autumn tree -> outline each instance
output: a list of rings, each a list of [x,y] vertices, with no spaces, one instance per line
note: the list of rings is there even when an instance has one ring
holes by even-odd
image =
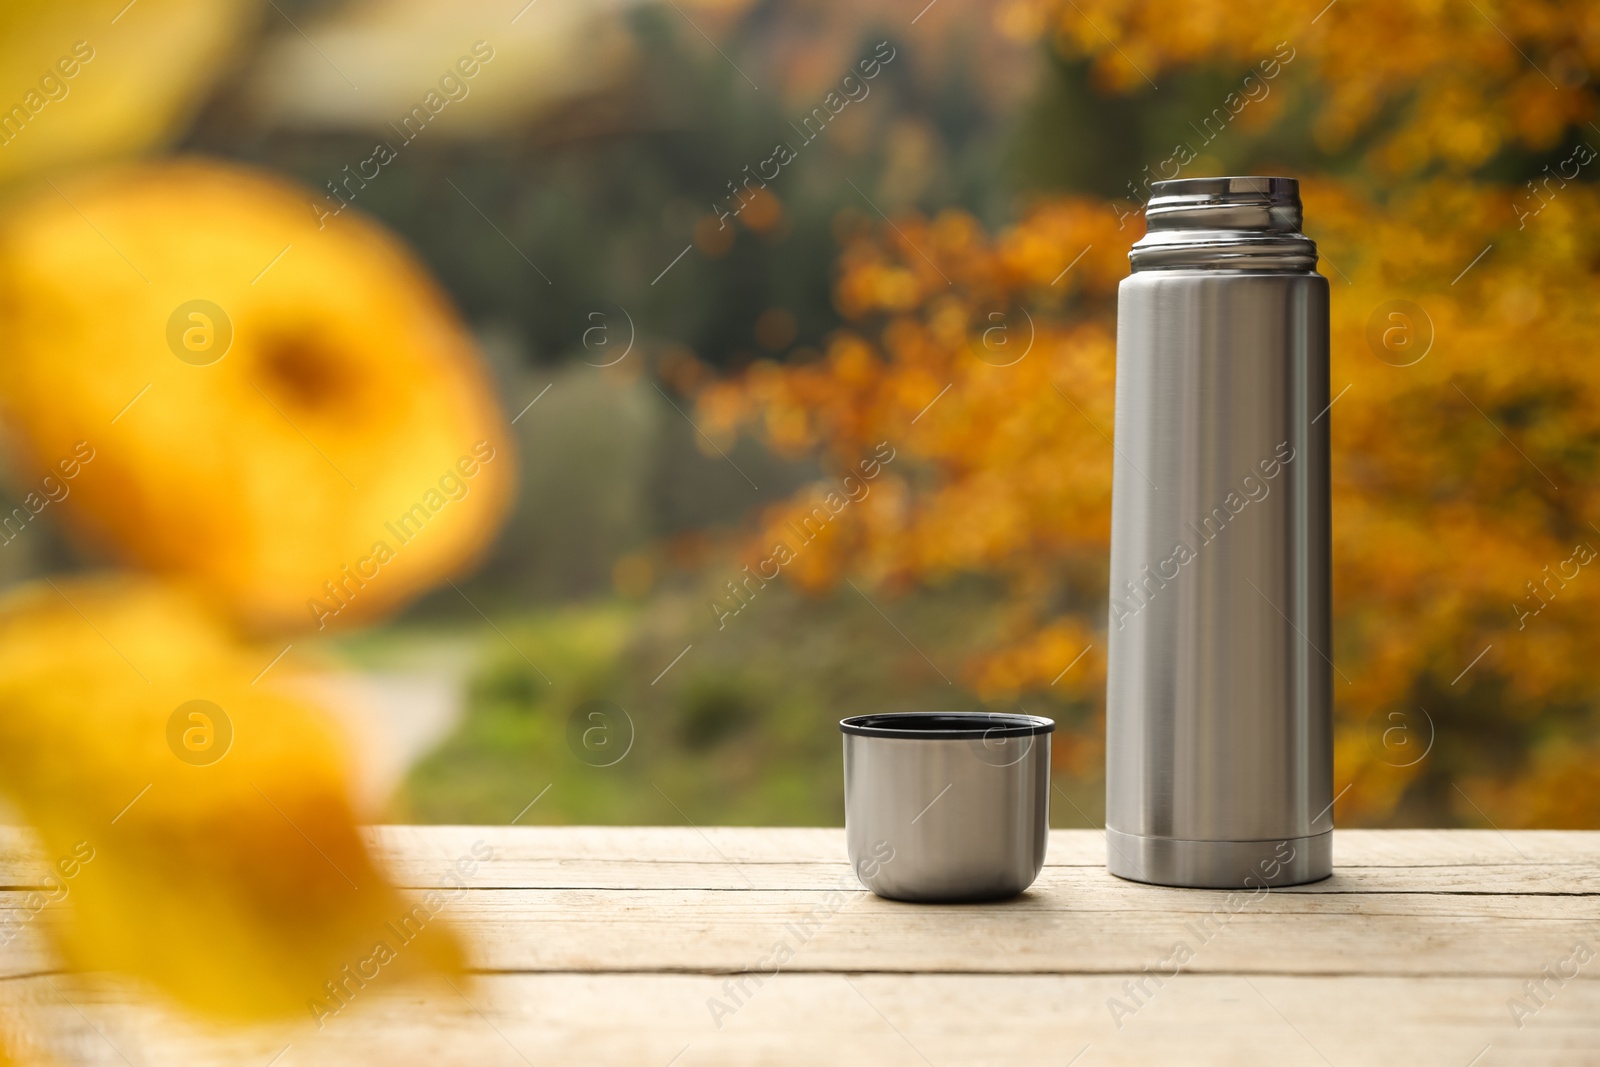
[[[1336,705],[1338,818],[1347,824],[1415,821],[1507,826],[1594,826],[1600,819],[1600,633],[1588,623],[1600,606],[1600,501],[1593,499],[1600,445],[1600,370],[1591,357],[1600,297],[1599,132],[1591,70],[1600,68],[1600,10],[1577,1],[1440,7],[1417,0],[1337,0],[1329,5],[1016,0],[996,13],[1003,31],[1034,36],[1087,69],[1103,95],[1143,94],[1196,68],[1241,72],[1237,91],[1205,105],[1258,131],[1302,123],[1310,150],[1248,158],[1251,171],[1299,176],[1309,226],[1331,283]],[[708,431],[725,438],[752,432],[774,449],[844,469],[887,439],[901,455],[857,513],[786,570],[792,582],[820,592],[850,574],[890,591],[969,572],[999,577],[1010,591],[1003,635],[970,656],[964,679],[983,698],[1013,699],[1045,691],[1101,700],[1113,436],[1114,304],[1149,179],[1219,173],[1205,123],[1128,180],[1122,202],[1069,194],[1039,198],[995,235],[958,210],[857,228],[843,241],[834,299],[846,322],[818,362],[760,364],[699,394]],[[806,494],[763,513],[751,544],[762,545],[810,501]],[[1088,720],[1069,751],[1096,757],[1102,724]]]

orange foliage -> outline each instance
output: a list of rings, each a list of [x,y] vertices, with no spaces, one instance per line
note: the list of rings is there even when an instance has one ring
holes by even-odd
[[[1000,13],[1000,25],[1017,37],[1048,35],[1064,54],[1091,57],[1102,85],[1119,90],[1143,89],[1165,69],[1203,63],[1247,68],[1284,41],[1293,50],[1295,69],[1312,68],[1318,109],[1314,132],[1324,148],[1340,149],[1365,130],[1383,125],[1367,157],[1376,168],[1390,174],[1411,174],[1436,161],[1461,172],[1475,169],[1508,145],[1540,150],[1553,148],[1567,127],[1594,119],[1597,101],[1590,73],[1600,68],[1600,8],[1586,0],[1491,0],[1459,5],[1426,0],[1335,0],[1331,3],[1174,3],[1157,0],[1012,0]]]
[[[1577,183],[1558,189],[1537,215],[1519,219],[1512,189],[1442,177],[1410,186],[1378,205],[1338,181],[1305,179],[1301,193],[1333,287],[1332,350],[1337,778],[1342,821],[1377,821],[1391,815],[1409,788],[1431,793],[1434,808],[1471,823],[1492,809],[1502,825],[1586,826],[1600,820],[1594,709],[1600,701],[1600,633],[1589,622],[1600,608],[1600,492],[1600,370],[1591,353],[1600,317],[1600,191]],[[832,465],[849,466],[886,438],[900,455],[850,524],[841,524],[788,571],[806,588],[826,588],[848,570],[892,587],[974,572],[1000,576],[1013,591],[1006,633],[967,663],[966,680],[985,699],[1043,691],[1101,699],[1113,428],[1114,294],[1136,226],[1119,231],[1111,206],[1073,199],[1044,204],[992,239],[969,217],[953,212],[850,238],[842,254],[835,302],[851,322],[814,365],[761,365],[700,395],[712,433],[752,429],[784,453],[820,451]],[[1410,336],[1383,344],[1390,301],[1413,301]],[[802,497],[767,512],[759,545],[802,509]],[[1448,749],[1450,779],[1430,780],[1443,758],[1431,748]],[[1061,674],[1088,644],[1096,651]],[[1072,739],[1080,754],[1099,739]]]

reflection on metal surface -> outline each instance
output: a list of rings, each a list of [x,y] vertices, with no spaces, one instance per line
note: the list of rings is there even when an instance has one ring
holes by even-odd
[[[1055,722],[1033,715],[977,713],[912,713],[857,716],[843,721],[847,840],[851,864],[867,888],[886,898],[925,902],[945,902],[1002,899],[1027,890],[1043,865],[1048,831],[1050,733]],[[894,862],[875,865],[867,862],[887,849]]]
[[[1310,881],[1330,874],[1332,772],[1329,455],[1328,285],[1315,269],[1316,246],[1302,234],[1297,182],[1280,178],[1217,178],[1156,183],[1148,209],[1149,233],[1130,253],[1134,272],[1120,287],[1115,438],[1119,454],[1113,492],[1107,722],[1107,821],[1109,869],[1122,877],[1165,884],[1241,888],[1251,876],[1277,885]]]

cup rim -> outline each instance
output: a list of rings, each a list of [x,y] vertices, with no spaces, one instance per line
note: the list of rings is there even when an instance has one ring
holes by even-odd
[[[1047,717],[1022,714],[983,712],[901,712],[858,715],[839,720],[842,734],[869,737],[932,741],[1034,736],[1052,733],[1057,724]]]

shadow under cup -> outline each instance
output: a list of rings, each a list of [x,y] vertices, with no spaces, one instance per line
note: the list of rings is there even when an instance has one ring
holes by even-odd
[[[966,902],[1014,897],[1032,884],[1043,864],[1047,842],[1052,720],[1036,716],[971,712],[915,712],[856,716],[842,720],[847,843],[850,861],[862,884],[881,897],[914,902]]]

